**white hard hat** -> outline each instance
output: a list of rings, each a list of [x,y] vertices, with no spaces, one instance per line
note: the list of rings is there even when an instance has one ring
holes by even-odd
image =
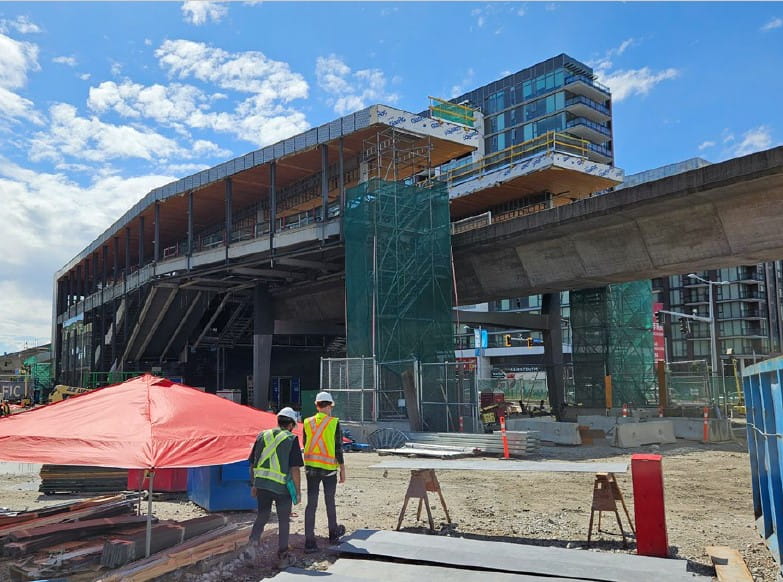
[[[323,391],[321,392],[320,392],[316,395],[315,402],[326,402],[334,404],[334,401],[330,393]]]
[[[277,417],[285,417],[295,422],[297,417],[296,412],[290,407],[285,407],[277,413]]]

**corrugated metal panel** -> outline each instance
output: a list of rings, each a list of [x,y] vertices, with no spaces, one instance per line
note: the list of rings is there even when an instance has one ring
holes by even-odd
[[[358,112],[354,114],[355,122],[355,129],[359,129],[370,126],[370,108]]]
[[[226,177],[228,173],[228,163],[224,163],[217,166],[217,175],[218,179],[222,179]]]
[[[342,126],[340,120],[336,120],[329,123],[329,129],[330,139],[339,139],[342,135]]]
[[[318,133],[316,128],[313,128],[305,133],[305,137],[306,147],[310,147],[315,146],[318,142]]]
[[[273,147],[274,157],[276,159],[282,157],[284,154],[284,146],[283,142],[278,142],[271,147]]]
[[[341,118],[340,123],[341,121],[343,135],[353,132],[355,128],[355,119],[353,114],[348,116]]]
[[[305,134],[300,134],[296,136],[295,135],[294,141],[295,139],[295,147],[297,150],[304,149],[306,146],[306,139]]]
[[[322,125],[317,128],[318,136],[318,143],[321,144],[327,142],[329,139],[329,125]]]
[[[252,152],[250,153],[245,155],[244,158],[244,165],[245,169],[248,169],[256,165],[254,157],[255,153],[256,152]]]
[[[284,148],[285,154],[290,154],[296,151],[296,146],[295,139],[293,138],[289,138],[284,141]]]

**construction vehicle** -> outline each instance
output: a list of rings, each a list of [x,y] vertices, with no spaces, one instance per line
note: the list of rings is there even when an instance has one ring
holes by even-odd
[[[746,408],[744,400],[744,393],[738,371],[737,362],[736,358],[731,358],[735,380],[737,395],[737,403],[732,406],[732,412],[737,415],[746,416]]]
[[[49,403],[55,403],[66,399],[72,396],[81,394],[92,391],[94,389],[62,385],[56,385],[52,392],[50,394],[48,400]]]

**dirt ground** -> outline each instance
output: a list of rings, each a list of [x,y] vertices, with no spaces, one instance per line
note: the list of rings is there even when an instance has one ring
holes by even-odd
[[[641,448],[637,451],[613,448],[605,444],[576,447],[543,447],[531,460],[606,461],[629,461],[632,452],[659,452],[663,457],[667,529],[671,556],[688,560],[688,570],[705,575],[714,574],[704,546],[725,545],[739,550],[757,582],[776,581],[779,569],[754,527],[748,453],[735,443],[708,445],[681,440],[677,444]],[[448,525],[436,494],[430,503],[440,535],[471,537],[519,543],[574,548],[585,548],[594,476],[590,473],[524,473],[438,470],[438,476],[453,524]],[[347,482],[337,488],[338,519],[349,532],[362,528],[394,530],[409,477],[408,470],[377,470],[368,466],[393,457],[380,457],[374,453],[350,453],[346,455]],[[188,582],[255,581],[273,576],[277,571],[273,564],[277,537],[270,534],[255,557],[246,553],[224,557],[165,576],[163,580]],[[21,476],[0,476],[0,506],[18,510],[63,502],[64,496],[44,496],[37,493],[38,479]],[[325,570],[336,557],[328,548],[325,537],[319,539],[323,550],[311,555],[303,552],[304,507],[299,505],[292,523],[291,544],[297,567]],[[181,520],[206,514],[203,510],[183,498],[154,502],[154,512],[159,518]],[[593,536],[593,550],[634,553],[634,544],[623,550],[615,518],[605,512],[602,530],[608,530]],[[630,472],[615,475],[633,517],[633,498]],[[408,507],[402,530],[427,534],[424,521],[417,522],[414,508]],[[249,512],[227,513],[232,522],[251,522],[255,516]],[[326,537],[326,514],[320,507],[316,533]],[[7,579],[7,562],[0,562],[0,579]]]

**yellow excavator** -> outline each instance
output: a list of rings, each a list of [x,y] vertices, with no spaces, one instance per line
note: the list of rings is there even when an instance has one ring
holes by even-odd
[[[55,387],[48,397],[48,403],[55,403],[64,400],[72,396],[89,392],[94,389],[62,385],[56,385]]]

